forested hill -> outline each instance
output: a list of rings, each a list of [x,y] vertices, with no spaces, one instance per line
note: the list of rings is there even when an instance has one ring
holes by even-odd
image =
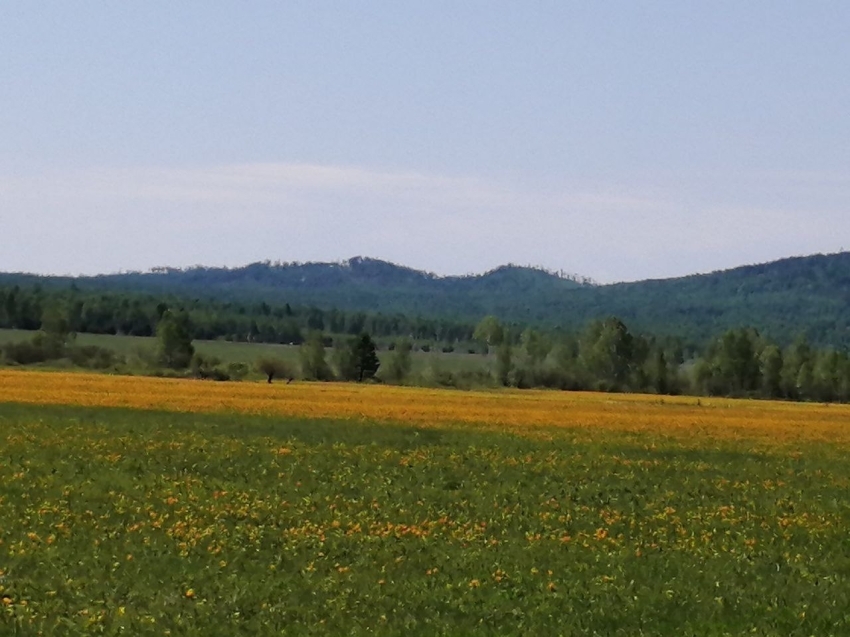
[[[676,335],[699,343],[732,327],[753,326],[780,343],[788,343],[801,333],[819,345],[850,347],[850,251],[837,254],[800,257],[706,274],[670,279],[608,285],[596,285],[531,268],[507,266],[476,276],[442,277],[373,259],[357,258],[341,263],[276,264],[257,263],[241,268],[216,268],[164,269],[150,273],[127,273],[84,278],[40,277],[8,274],[0,276],[0,284],[71,286],[91,290],[125,290],[283,303],[302,306],[476,320],[489,313],[516,323],[577,328],[596,318],[613,315],[623,319],[633,329],[661,335]]]
[[[687,277],[600,286],[591,290],[577,290],[557,306],[557,312],[571,308],[570,317],[580,322],[606,313],[618,316],[631,326],[660,333],[686,336],[697,343],[731,328],[751,326],[781,343],[788,344],[802,333],[818,345],[845,348],[850,347],[850,251],[837,254],[799,257]]]
[[[565,292],[588,284],[577,280],[538,269],[509,265],[478,275],[443,277],[375,259],[356,257],[341,263],[256,263],[240,268],[195,267],[186,269],[163,268],[147,273],[125,273],[92,277],[35,277],[30,275],[0,274],[0,284],[8,285],[14,283],[68,286],[73,285],[82,290],[101,290],[175,294],[183,296],[215,297],[219,300],[262,301],[269,303],[335,309],[442,318],[449,317],[476,320],[493,313],[510,320],[531,316],[521,308],[541,308]]]

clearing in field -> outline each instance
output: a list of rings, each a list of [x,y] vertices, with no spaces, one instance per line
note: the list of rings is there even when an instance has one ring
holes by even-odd
[[[140,635],[327,634],[846,634],[850,628],[849,466],[847,462],[849,409],[837,406],[541,392],[460,392],[329,384],[239,384],[0,371],[0,632],[25,635],[122,634]]]

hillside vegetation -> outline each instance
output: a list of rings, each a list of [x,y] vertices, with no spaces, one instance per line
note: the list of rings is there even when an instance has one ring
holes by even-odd
[[[357,258],[341,263],[274,264],[256,263],[240,268],[215,268],[163,269],[147,273],[127,273],[79,278],[0,274],[0,285],[36,285],[95,291],[127,291],[211,298],[221,301],[260,302],[356,312],[394,314],[472,322],[491,314],[507,322],[553,328],[575,329],[595,319],[616,315],[637,330],[703,343],[731,328],[752,327],[784,346],[802,334],[815,345],[842,347],[850,346],[850,252],[790,258],[770,263],[680,278],[601,285],[528,267],[505,266],[481,275],[442,277],[374,259]]]

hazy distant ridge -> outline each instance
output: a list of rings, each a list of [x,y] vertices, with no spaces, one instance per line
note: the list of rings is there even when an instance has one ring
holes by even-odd
[[[711,273],[676,278],[604,285],[531,267],[503,266],[480,275],[440,276],[371,258],[357,257],[341,263],[255,263],[241,268],[164,268],[150,273],[127,273],[76,278],[0,275],[0,281],[38,282],[43,285],[74,285],[87,289],[128,289],[151,292],[165,292],[207,297],[263,300],[267,302],[375,312],[473,319],[492,313],[507,321],[573,328],[603,316],[617,315],[635,329],[701,340],[731,327],[753,326],[784,342],[804,331],[817,344],[850,346],[850,251],[836,254],[798,257]]]

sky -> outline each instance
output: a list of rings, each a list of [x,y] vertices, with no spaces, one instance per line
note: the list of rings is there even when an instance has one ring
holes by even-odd
[[[606,282],[668,277],[850,248],[850,3],[845,1],[791,2],[780,0],[717,1],[391,2],[89,2],[28,0],[0,4],[0,271],[89,274],[196,264],[238,266],[257,261],[337,261],[361,254],[442,274],[478,273],[508,263],[558,269]]]

